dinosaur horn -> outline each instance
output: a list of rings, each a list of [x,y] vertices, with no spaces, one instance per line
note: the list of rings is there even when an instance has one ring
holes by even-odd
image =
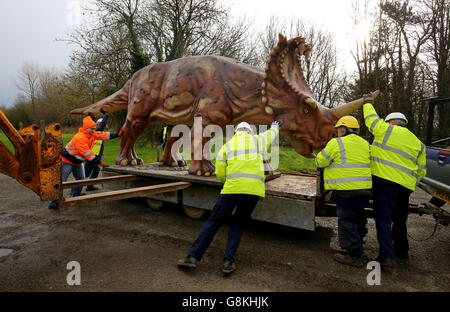
[[[331,110],[334,115],[338,118],[348,115],[361,107],[363,103],[364,99],[360,98],[351,102],[341,105]],[[379,90],[377,90],[372,93],[373,98],[377,97],[379,93]]]
[[[317,103],[314,99],[310,98],[308,98],[304,101],[313,109],[316,109],[317,107]]]

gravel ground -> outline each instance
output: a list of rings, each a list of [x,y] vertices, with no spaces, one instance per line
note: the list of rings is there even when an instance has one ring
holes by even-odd
[[[275,291],[439,291],[450,291],[450,234],[449,227],[438,226],[435,235],[425,241],[421,241],[433,232],[435,222],[432,216],[410,215],[408,222],[411,249],[409,263],[400,265],[391,273],[382,273],[380,286],[368,286],[366,277],[370,270],[344,266],[333,261],[332,256],[338,248],[337,235],[337,220],[333,218],[317,218],[317,228],[315,232],[305,231],[253,221],[245,233],[236,258],[237,271],[226,279],[221,272],[221,260],[227,237],[228,224],[220,230],[197,269],[192,272],[180,271],[176,265],[177,260],[183,257],[198,234],[204,221],[188,219],[179,207],[169,206],[159,212],[148,208],[143,200],[125,200],[93,206],[84,206],[57,211],[47,210],[47,202],[41,202],[35,194],[7,176],[0,175],[1,190],[0,195],[0,291],[194,291]],[[70,261],[78,261],[81,267],[81,286],[69,286],[66,281],[68,272],[67,265]],[[365,247],[369,256],[376,257],[378,249],[374,221],[369,220],[369,231]],[[418,190],[411,199],[419,203],[428,199],[428,195]]]

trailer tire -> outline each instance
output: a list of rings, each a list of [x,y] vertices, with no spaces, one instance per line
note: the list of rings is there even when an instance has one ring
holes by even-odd
[[[159,211],[163,209],[164,202],[162,201],[149,198],[146,198],[146,202],[149,208],[150,208],[155,211]]]
[[[206,210],[192,207],[191,206],[183,205],[183,210],[184,212],[189,218],[197,220],[203,218],[205,215],[207,211]]]

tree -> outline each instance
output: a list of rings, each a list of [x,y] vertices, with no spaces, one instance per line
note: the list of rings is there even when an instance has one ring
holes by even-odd
[[[17,76],[17,80],[15,82],[16,87],[22,92],[31,103],[32,109],[32,121],[35,122],[37,121],[36,114],[36,101],[38,92],[39,84],[39,67],[36,65],[28,63],[23,63],[22,67]]]

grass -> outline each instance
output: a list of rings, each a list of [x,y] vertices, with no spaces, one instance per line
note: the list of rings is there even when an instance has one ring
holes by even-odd
[[[284,171],[294,171],[314,169],[314,159],[310,159],[300,156],[293,148],[285,147],[280,147],[279,152],[279,165],[277,170]],[[111,165],[115,165],[115,160],[120,150],[120,143],[119,139],[113,139],[115,140],[105,141],[103,160],[104,163]],[[136,146],[135,150],[138,156],[144,160],[144,163],[156,162],[157,156],[156,146],[152,146],[149,144],[145,146]],[[14,150],[13,146],[3,132],[0,132],[0,142],[3,142],[10,151],[14,154]],[[63,147],[71,140],[74,134],[65,133],[63,136]],[[160,157],[162,156],[162,152],[160,149]]]

